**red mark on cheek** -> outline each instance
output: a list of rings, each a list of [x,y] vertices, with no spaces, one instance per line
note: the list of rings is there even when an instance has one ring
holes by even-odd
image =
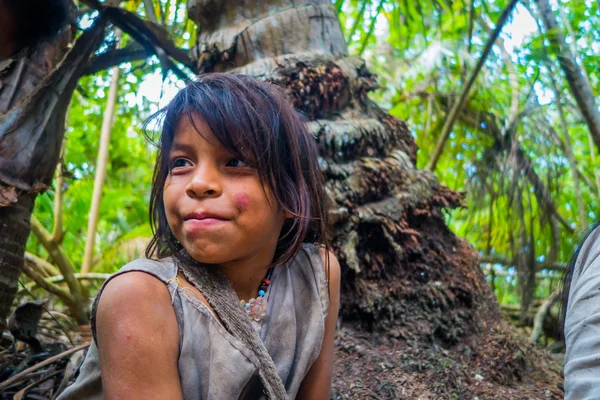
[[[234,199],[237,206],[237,207],[241,208],[245,208],[249,205],[250,201],[248,195],[241,193],[236,195],[235,195]]]

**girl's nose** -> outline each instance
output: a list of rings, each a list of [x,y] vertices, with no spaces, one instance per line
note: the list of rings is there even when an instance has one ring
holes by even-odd
[[[216,168],[206,165],[204,166],[199,166],[188,184],[186,188],[186,194],[191,197],[197,198],[206,197],[219,197],[222,193],[222,186],[220,180],[220,175]]]

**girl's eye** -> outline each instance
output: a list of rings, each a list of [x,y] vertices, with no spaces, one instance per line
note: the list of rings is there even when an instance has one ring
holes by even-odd
[[[188,166],[190,164],[188,160],[181,158],[180,158],[173,160],[171,163],[171,167],[170,169],[172,170],[176,168],[180,168]]]
[[[227,167],[246,167],[247,165],[245,162],[237,158],[232,158],[234,159],[230,159],[226,164]]]

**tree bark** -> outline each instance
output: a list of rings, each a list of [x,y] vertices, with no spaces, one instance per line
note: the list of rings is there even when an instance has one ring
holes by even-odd
[[[25,246],[29,232],[29,222],[36,194],[46,189],[51,180],[57,164],[63,137],[65,115],[71,95],[91,53],[96,49],[104,31],[105,19],[101,14],[92,27],[82,34],[70,48],[71,32],[66,30],[53,44],[41,48],[32,54],[27,53],[19,59],[3,62],[0,68],[0,238],[0,250],[0,332],[6,327],[5,322],[17,289],[17,280],[24,264]]]
[[[10,309],[17,290],[18,280],[23,267],[24,261],[25,246],[30,232],[29,220],[32,212],[36,193],[18,195],[21,187],[14,185],[15,178],[3,179],[0,175],[0,233],[0,333],[6,329],[6,319],[10,313]],[[6,124],[5,115],[19,99],[26,97],[35,89],[52,70],[59,61],[66,49],[64,45],[65,38],[60,37],[53,47],[49,46],[39,49],[35,54],[27,54],[21,59],[11,59],[0,63],[0,116],[0,144],[7,140],[4,124]],[[0,156],[1,161],[11,162],[10,154]],[[42,66],[41,70],[34,69],[33,65]],[[25,189],[30,189],[30,185],[25,184]]]
[[[568,83],[571,91],[582,113],[583,117],[587,124],[597,149],[600,149],[600,112],[596,103],[594,95],[589,83],[585,78],[581,68],[577,63],[574,56],[569,47],[565,42],[565,38],[563,33],[557,22],[548,0],[536,0],[540,16],[546,28],[548,37],[552,45],[552,49],[556,56],[562,69]]]
[[[473,249],[454,235],[445,224],[441,209],[460,206],[463,196],[440,185],[433,174],[416,168],[416,144],[405,124],[386,113],[368,99],[367,93],[376,87],[375,77],[368,71],[363,60],[348,56],[336,10],[328,0],[281,0],[240,2],[234,1],[193,0],[188,2],[190,18],[199,26],[194,50],[200,72],[223,71],[253,75],[285,87],[296,107],[304,111],[310,117],[309,128],[317,139],[335,220],[333,244],[343,269],[342,318],[370,330],[392,331],[394,335],[432,340],[446,344],[457,343],[463,335],[474,332],[485,322],[498,321],[499,310],[480,269]]]
[[[0,207],[0,323],[0,333],[6,329],[6,319],[10,313],[10,309],[17,290],[17,282],[23,266],[23,255],[25,252],[25,245],[30,232],[29,221],[33,208],[35,195],[32,194],[27,196],[21,196],[16,204],[9,207]]]

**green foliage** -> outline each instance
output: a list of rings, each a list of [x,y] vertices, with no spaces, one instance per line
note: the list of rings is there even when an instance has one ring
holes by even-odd
[[[548,52],[549,43],[537,23],[532,1],[519,4],[480,74],[462,115],[454,127],[436,171],[440,181],[454,190],[467,192],[466,209],[448,213],[448,223],[459,235],[468,239],[481,253],[515,261],[533,249],[535,260],[567,262],[582,234],[598,217],[600,185],[598,150],[590,146],[588,131],[555,59]],[[495,22],[509,0],[462,0],[333,0],[347,38],[350,52],[364,57],[372,71],[379,75],[380,89],[371,97],[395,116],[408,122],[419,146],[418,167],[425,167],[448,112],[481,54]],[[183,84],[169,75],[163,82],[158,59],[121,64],[118,107],[110,145],[110,162],[105,185],[96,244],[95,271],[112,272],[143,246],[139,238],[148,238],[147,208],[155,151],[141,132],[142,121]],[[87,232],[87,223],[93,189],[100,130],[111,78],[107,70],[81,79],[71,105],[65,144],[64,224],[65,236],[62,245],[78,270],[81,263]],[[560,0],[555,6],[556,16],[587,75],[597,97],[600,83],[600,3],[590,0],[574,2]],[[191,48],[195,41],[195,26],[187,18],[185,0],[154,0],[154,14],[178,47]],[[530,162],[560,215],[575,232],[558,223],[551,224],[552,214],[542,208],[531,182],[515,155],[519,148]],[[553,78],[560,93],[574,155],[580,175],[581,196],[587,218],[580,222],[572,166],[564,149],[566,140],[553,87]],[[494,265],[500,274],[495,281],[496,292],[501,303],[518,303],[517,274],[514,267]],[[35,214],[49,231],[53,225],[55,187],[37,199]],[[535,295],[545,298],[558,284],[557,272],[542,271],[548,278],[541,279]],[[125,8],[142,16],[147,15],[142,0],[123,2]],[[33,236],[28,243],[28,251],[49,258]],[[512,143],[504,148],[492,132],[496,128]],[[114,46],[114,35],[108,35],[104,49]],[[133,40],[124,34],[121,42],[124,47]],[[516,98],[518,114],[514,115],[510,110]],[[513,129],[505,129],[512,117],[514,121]]]
[[[131,259],[140,256],[151,235],[148,219],[148,208],[151,182],[156,152],[155,146],[147,140],[142,129],[143,121],[160,106],[164,105],[161,95],[183,85],[170,75],[163,82],[158,61],[154,56],[148,60],[121,64],[117,108],[111,135],[107,176],[104,186],[96,242],[94,272],[113,272]],[[70,107],[64,147],[63,168],[65,177],[63,188],[63,225],[64,235],[62,246],[77,270],[81,268],[87,233],[88,219],[93,191],[100,134],[111,77],[109,71],[103,71],[91,76],[82,77],[79,82]],[[155,12],[179,48],[189,48],[195,37],[195,26],[187,20],[186,2],[182,0],[155,0]],[[52,188],[37,198],[34,214],[50,232],[54,222],[54,197],[57,189],[54,182]],[[27,251],[49,260],[48,254],[32,234],[27,246]],[[125,8],[143,15],[145,11],[141,0],[124,3]],[[105,47],[114,46],[114,35],[108,34]],[[121,42],[123,47],[133,40],[125,34]]]
[[[480,252],[508,260],[516,260],[533,249],[536,260],[567,262],[584,232],[597,220],[599,183],[595,174],[599,166],[597,156],[593,157],[588,132],[556,60],[550,55],[548,42],[537,18],[533,1],[518,5],[478,78],[463,113],[455,125],[436,170],[441,182],[454,190],[467,191],[466,208],[449,213],[448,223],[459,235],[468,239]],[[419,146],[418,167],[426,166],[448,112],[481,54],[495,22],[508,1],[456,0],[386,1],[383,14],[376,17],[374,11],[382,0],[336,2],[341,11],[342,25],[346,32],[351,52],[363,55],[372,71],[378,74],[381,88],[373,97],[395,116],[408,122]],[[599,3],[591,1],[569,2],[562,0],[555,6],[556,16],[587,75],[597,96],[599,92],[600,18]],[[542,207],[530,180],[514,153],[520,148],[530,161],[560,215],[572,229],[555,223],[557,231],[553,236],[550,213]],[[579,178],[586,220],[580,221],[572,166],[564,149],[566,140],[551,79],[556,81],[561,98],[577,168],[584,179]],[[497,277],[496,290],[500,302],[518,303],[517,274],[515,269],[495,265],[509,276]],[[558,285],[557,272],[544,272],[553,276],[539,281],[536,296],[545,296]],[[505,130],[515,95],[519,102],[513,130]],[[491,132],[495,127],[511,140],[512,146],[503,148]],[[361,42],[371,28],[373,18],[377,18],[376,30],[363,52]]]

